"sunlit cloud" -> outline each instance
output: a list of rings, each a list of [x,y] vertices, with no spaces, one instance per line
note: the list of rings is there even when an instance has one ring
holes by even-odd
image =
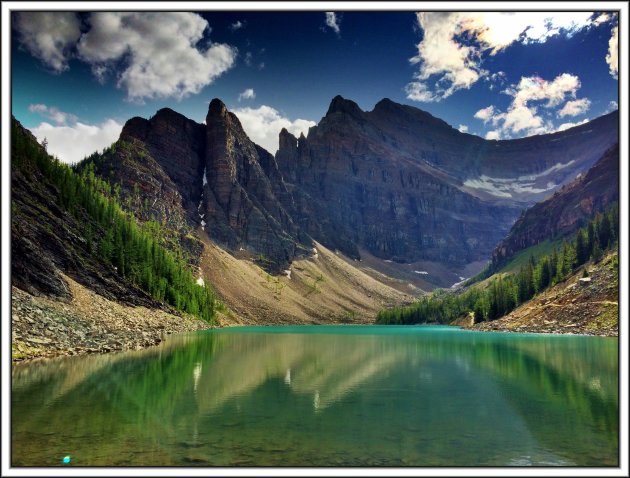
[[[238,100],[239,102],[244,99],[254,99],[256,96],[254,89],[250,88],[248,88],[238,95]]]
[[[590,106],[590,102],[587,98],[575,99],[577,92],[581,86],[580,79],[575,75],[564,73],[550,81],[538,76],[522,77],[518,83],[505,89],[503,93],[512,97],[512,101],[506,110],[502,111],[493,105],[481,109],[475,113],[474,117],[486,123],[491,123],[494,129],[485,134],[487,139],[508,139],[515,137],[528,136],[552,132],[557,130],[550,119],[545,119],[538,110],[551,110],[563,105],[557,112],[557,117],[576,116],[587,111]]]
[[[571,116],[577,116],[583,114],[589,110],[591,103],[589,99],[585,98],[581,98],[581,99],[569,101],[558,111],[558,117]]]
[[[609,66],[610,73],[614,78],[618,78],[618,26],[615,26],[612,30],[611,37],[609,41],[608,52],[606,56],[606,62]]]
[[[119,136],[123,126],[112,119],[108,119],[97,125],[86,124],[79,122],[71,126],[65,125],[57,126],[44,122],[30,130],[41,143],[45,137],[48,144],[47,149],[49,153],[56,156],[62,161],[68,163],[75,163],[96,151],[100,151],[115,142]]]
[[[263,105],[257,108],[239,108],[231,110],[239,119],[245,131],[252,141],[261,146],[271,153],[275,153],[278,149],[279,145],[279,134],[282,128],[286,128],[290,132],[298,137],[301,133],[307,134],[309,128],[317,124],[313,121],[302,119],[291,120],[283,116],[275,109],[269,106]]]
[[[417,16],[417,22],[423,33],[423,38],[417,46],[419,53],[410,59],[411,63],[419,65],[413,81],[408,84],[406,90],[408,99],[423,102],[439,101],[448,97],[458,90],[468,89],[482,78],[487,78],[493,89],[495,83],[504,80],[504,76],[489,72],[482,67],[484,58],[495,55],[516,43],[526,44],[546,42],[549,38],[559,35],[570,37],[583,29],[609,21],[609,17],[599,15],[595,19],[593,12],[419,12]],[[616,64],[616,58],[611,58],[610,62]]]
[[[72,122],[77,120],[76,116],[72,114],[63,112],[55,107],[51,107],[44,104],[30,104],[28,108],[29,112],[37,113],[46,118],[50,119],[58,124],[64,124],[69,121]]]
[[[340,22],[335,12],[325,12],[325,24],[330,28],[337,34],[339,35],[340,33]]]

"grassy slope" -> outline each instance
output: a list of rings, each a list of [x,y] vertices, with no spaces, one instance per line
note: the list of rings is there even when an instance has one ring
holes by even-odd
[[[393,304],[410,303],[414,298],[378,281],[361,271],[339,256],[316,243],[318,253],[316,257],[294,261],[290,268],[292,277],[269,275],[244,254],[237,258],[213,244],[205,232],[198,229],[199,237],[204,241],[204,250],[201,261],[201,272],[204,279],[212,284],[217,294],[229,308],[230,312],[220,320],[221,325],[276,324],[368,323],[372,323],[378,311]]]
[[[496,273],[517,273],[521,267],[527,264],[531,257],[538,258],[552,253],[554,248],[554,247],[560,250],[562,246],[562,239],[556,240],[548,240],[522,250],[518,252],[511,258],[509,262],[499,269]]]

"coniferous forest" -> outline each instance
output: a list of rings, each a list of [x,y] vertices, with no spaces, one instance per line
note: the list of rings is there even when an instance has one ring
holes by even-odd
[[[422,299],[407,307],[398,307],[378,312],[377,323],[383,324],[412,324],[434,322],[446,324],[472,312],[476,323],[495,320],[509,313],[517,307],[548,288],[563,281],[589,260],[600,261],[605,252],[618,248],[619,212],[617,202],[603,212],[598,214],[584,227],[579,229],[572,240],[564,240],[560,248],[554,248],[551,253],[537,257],[531,256],[529,260],[516,274],[499,275],[484,286],[472,287],[459,295],[438,289],[429,296]]]
[[[113,192],[114,188],[107,182],[95,176],[93,168],[85,168],[80,173],[46,153],[45,145],[40,145],[13,121],[12,126],[12,153],[13,167],[28,175],[40,174],[58,189],[59,207],[72,215],[82,224],[85,243],[89,253],[95,254],[107,265],[114,268],[118,274],[149,294],[155,299],[213,323],[217,303],[213,290],[208,286],[201,286],[197,284],[186,258],[186,253],[181,249],[175,251],[167,250],[161,243],[160,225],[153,221],[140,224],[129,214],[122,209]],[[83,221],[85,213],[90,221]]]

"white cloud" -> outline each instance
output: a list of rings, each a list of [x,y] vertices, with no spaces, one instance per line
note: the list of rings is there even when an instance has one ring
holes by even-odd
[[[591,103],[589,99],[585,98],[580,99],[567,102],[558,113],[558,117],[571,116],[577,116],[582,114],[586,112],[590,107]]]
[[[67,69],[71,51],[80,37],[80,21],[75,13],[69,12],[17,12],[15,16],[15,27],[19,34],[20,41],[32,54],[58,73]]]
[[[63,112],[59,110],[55,107],[50,107],[44,104],[30,104],[28,108],[30,112],[34,112],[54,121],[58,124],[64,124],[68,121],[76,121],[77,117],[72,114]]]
[[[74,163],[82,160],[85,156],[109,146],[118,139],[123,126],[112,119],[108,119],[99,125],[90,125],[78,122],[72,126],[56,126],[43,122],[31,130],[40,143],[45,137],[48,142],[48,152],[56,156],[62,161],[68,163]]]
[[[253,99],[256,97],[255,92],[252,88],[248,88],[238,95],[238,100],[239,102],[244,99]]]
[[[104,67],[114,67],[120,60],[125,60],[125,67],[118,79],[118,86],[127,90],[128,98],[132,100],[141,100],[145,98],[163,98],[172,96],[180,99],[190,94],[195,94],[233,66],[237,53],[236,49],[226,44],[213,43],[199,49],[198,45],[209,28],[207,21],[197,14],[186,12],[95,12],[89,18],[91,29],[81,37],[78,48],[80,58],[92,65],[97,76],[102,77]]]
[[[459,131],[463,133],[469,132],[468,131],[468,126],[463,124],[460,124],[458,128]]]
[[[608,52],[606,56],[606,62],[609,66],[610,73],[614,78],[618,78],[618,26],[614,26],[612,30],[611,35],[609,42]]]
[[[424,38],[418,45],[418,55],[410,59],[412,64],[420,64],[420,68],[415,76],[418,81],[407,85],[407,98],[417,101],[434,101],[448,97],[456,90],[464,88],[470,88],[480,77],[483,73],[472,58],[474,51],[473,47],[461,44],[454,40],[455,32],[461,14],[453,12],[423,12],[417,14],[418,22],[424,33]],[[436,74],[440,76],[435,93],[433,95],[425,81]]]
[[[547,81],[538,76],[528,77],[522,77],[518,85],[505,91],[509,95],[514,96],[514,105],[517,106],[527,105],[530,101],[547,101],[545,107],[553,107],[558,105],[565,99],[567,95],[574,98],[577,90],[581,87],[581,83],[578,77],[567,73],[563,73],[551,81]]]
[[[558,132],[566,130],[570,128],[584,124],[588,122],[588,118],[578,122],[569,122],[561,124],[557,129]]]
[[[477,111],[474,115],[474,117],[481,120],[485,123],[489,121],[493,116],[494,112],[494,106],[490,105],[490,106],[481,109]]]
[[[244,23],[239,20],[230,25],[229,27],[231,31],[235,31],[240,29],[244,27],[245,26]]]
[[[340,34],[340,31],[339,20],[337,17],[335,12],[325,12],[326,19],[325,21],[326,25],[338,34]]]
[[[611,20],[611,16],[609,13],[603,12],[605,13],[602,13],[597,17],[593,21],[594,25],[598,26],[603,23],[605,23]]]
[[[617,101],[611,100],[609,103],[608,108],[606,112],[610,112],[618,109],[618,105]]]
[[[423,40],[417,45],[418,54],[410,59],[411,63],[420,65],[419,71],[415,75],[415,82],[420,84],[407,89],[408,98],[417,101],[434,101],[446,98],[459,89],[468,89],[481,78],[490,77],[491,84],[501,78],[495,77],[481,67],[484,57],[494,55],[515,43],[541,43],[556,35],[564,35],[568,37],[583,29],[595,24],[592,12],[421,12],[416,15],[418,23],[423,32]],[[429,81],[434,81],[433,88],[430,88]],[[603,17],[599,16],[599,20],[603,21]],[[423,94],[413,94],[418,91]]]
[[[537,111],[535,107],[519,106],[511,106],[507,112],[496,116],[493,120],[493,122],[499,122],[495,120],[502,120],[502,130],[517,133],[525,131],[529,134],[534,134],[532,130],[537,130],[543,126],[543,121],[541,117],[536,115]]]
[[[550,120],[545,120],[538,112],[539,108],[550,109],[555,108],[568,98],[575,98],[577,91],[581,85],[579,78],[574,75],[564,73],[549,81],[537,76],[521,78],[518,84],[512,85],[502,92],[513,97],[512,101],[506,111],[502,112],[492,105],[477,112],[474,117],[484,121],[484,123],[491,122],[495,129],[486,134],[486,139],[510,139],[512,135],[523,136],[528,136],[553,132],[556,128]],[[590,101],[584,98],[568,101],[558,113],[559,117],[584,113],[590,105]]]
[[[309,128],[316,125],[314,121],[299,119],[292,121],[287,118],[282,116],[277,110],[269,106],[263,105],[258,108],[243,108],[231,110],[239,119],[245,131],[252,141],[258,144],[273,154],[278,150],[279,144],[279,134],[282,128],[286,128],[290,132],[298,137],[301,133],[307,134]]]
[[[439,101],[440,97],[431,92],[427,85],[423,83],[419,82],[412,82],[407,84],[405,88],[405,92],[407,93],[407,98],[415,101],[424,102],[432,102]]]

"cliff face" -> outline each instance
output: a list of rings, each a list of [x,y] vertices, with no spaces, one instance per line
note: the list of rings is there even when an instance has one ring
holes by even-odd
[[[286,190],[277,170],[273,157],[257,146],[247,137],[237,117],[228,111],[224,104],[215,99],[211,102],[206,119],[206,142],[203,187],[203,196],[200,203],[199,213],[205,221],[211,237],[231,249],[248,248],[259,255],[262,262],[271,261],[269,267],[278,269],[289,264],[297,254],[306,253],[307,245],[299,242],[300,232],[278,198],[276,193],[290,203]]]
[[[245,251],[256,258],[266,269],[276,272],[285,269],[294,258],[307,254],[311,247],[310,240],[293,221],[286,208],[292,208],[292,199],[283,182],[273,156],[252,142],[245,133],[237,117],[228,111],[222,102],[216,99],[210,103],[205,125],[196,123],[169,109],[160,109],[152,119],[133,118],[125,124],[120,138],[111,151],[93,159],[97,174],[105,177],[114,184],[120,184],[124,204],[143,220],[154,219],[168,230],[178,232],[180,241],[190,241],[190,247],[199,254],[201,250],[190,238],[190,232],[199,226],[217,243],[234,252]]]
[[[122,193],[132,210],[143,219],[153,218],[185,236],[200,226],[214,242],[233,252],[255,258],[269,271],[283,271],[294,258],[309,255],[313,239],[358,260],[361,248],[381,259],[399,262],[434,261],[454,267],[489,258],[494,245],[503,238],[523,208],[543,198],[590,166],[617,138],[615,113],[562,133],[512,141],[488,141],[460,132],[425,112],[384,99],[372,111],[364,112],[353,102],[336,96],[320,123],[298,139],[284,129],[280,134],[280,148],[275,157],[249,140],[237,118],[217,98],[210,103],[204,126],[166,108],[150,119],[134,118],[126,123],[114,156],[97,161],[98,173],[121,185]]]
[[[584,225],[587,220],[606,207],[619,199],[619,145],[615,144],[584,174],[559,190],[551,197],[535,205],[526,211],[516,222],[505,239],[498,244],[493,251],[492,256],[494,262],[500,262],[511,256],[516,252],[550,238],[566,236]]]
[[[282,130],[276,160],[289,189],[293,194],[299,224],[320,242],[353,256],[357,256],[357,245],[384,259],[403,262],[427,260],[459,265],[489,257],[492,247],[504,236],[522,208],[544,197],[593,163],[618,138],[615,113],[566,132],[512,141],[489,141],[457,131],[444,122],[423,111],[384,99],[372,111],[364,112],[352,101],[337,97],[332,101],[326,116],[304,137],[297,138]]]

